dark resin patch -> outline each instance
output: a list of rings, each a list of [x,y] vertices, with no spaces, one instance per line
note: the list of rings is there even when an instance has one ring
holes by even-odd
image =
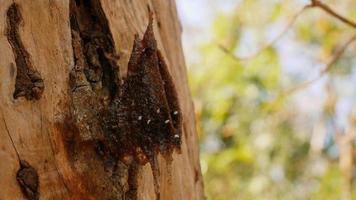
[[[177,94],[171,77],[162,56],[157,47],[153,32],[152,23],[151,19],[142,41],[140,41],[136,35],[132,54],[128,66],[128,74],[121,88],[121,93],[110,105],[109,111],[103,118],[104,130],[109,147],[111,152],[121,157],[132,156],[141,164],[150,163],[154,174],[156,193],[159,191],[158,181],[159,173],[157,161],[157,154],[161,153],[169,162],[174,149],[180,149],[181,139],[181,112],[178,103]]]
[[[151,15],[147,29],[141,41],[136,34],[131,56],[128,65],[128,74],[124,80],[119,80],[118,67],[115,61],[116,55],[111,35],[106,18],[101,9],[99,1],[71,1],[71,10],[72,41],[75,65],[70,75],[70,80],[73,108],[72,117],[79,133],[69,149],[74,149],[73,161],[83,159],[84,151],[88,151],[87,145],[91,146],[93,152],[101,158],[107,176],[113,183],[118,181],[116,177],[132,177],[127,180],[128,188],[122,183],[120,187],[125,193],[126,198],[134,199],[137,189],[137,165],[145,165],[148,161],[152,168],[155,184],[155,191],[159,199],[159,179],[158,154],[162,155],[168,162],[172,161],[172,153],[176,150],[180,150],[182,131],[182,119],[175,87],[163,57],[158,49],[153,30],[153,20]],[[118,171],[117,162],[123,162],[126,166],[125,175]],[[78,149],[86,149],[82,151]]]
[[[154,38],[152,26],[152,20],[149,25],[142,41],[140,41],[136,35],[132,54],[128,66],[128,75],[121,87],[121,93],[112,101],[106,114],[103,118],[104,130],[112,144],[112,151],[120,156],[133,155],[139,163],[144,164],[152,159],[155,154],[160,153],[169,159],[174,149],[179,149],[181,142],[181,115],[178,103],[176,91],[166,65],[161,54],[157,48],[156,42]]]
[[[17,70],[15,89],[13,96],[16,99],[22,96],[29,100],[35,99],[39,100],[44,90],[44,83],[39,72],[38,72],[33,68],[29,58],[31,57],[24,47],[18,32],[18,28],[22,18],[17,5],[14,2],[9,8],[7,12],[7,26],[6,35],[14,53]]]
[[[112,154],[116,155],[120,158],[133,157],[138,163],[143,164],[150,162],[155,180],[155,191],[159,197],[159,172],[157,160],[157,156],[160,152],[169,163],[174,149],[180,150],[182,133],[181,128],[181,112],[179,107],[177,94],[171,77],[168,72],[166,64],[157,46],[154,36],[151,17],[149,24],[141,42],[136,34],[132,53],[128,66],[128,74],[123,84],[120,88],[121,92],[113,99],[108,108],[104,113],[102,122],[105,135],[104,139],[106,146]]]
[[[82,186],[79,190],[84,190],[85,195],[98,199],[106,200],[123,199],[126,188],[128,170],[126,165],[107,152],[106,144],[102,142],[104,135],[101,122],[100,115],[102,111],[109,103],[118,91],[118,67],[115,61],[116,55],[111,34],[107,20],[99,0],[70,0],[70,19],[74,64],[69,76],[70,92],[72,102],[70,116],[66,116],[66,121],[61,126],[59,123],[59,129],[64,135],[68,158],[71,162],[73,170],[80,177]],[[91,170],[83,170],[82,167],[90,169]]]
[[[27,162],[21,159],[20,164],[20,168],[17,172],[16,178],[21,188],[21,190],[26,198],[30,200],[38,200],[39,198],[39,194],[38,190],[39,184],[39,178],[36,170]]]

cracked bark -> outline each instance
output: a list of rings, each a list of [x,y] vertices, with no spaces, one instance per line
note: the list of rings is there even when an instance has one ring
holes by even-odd
[[[93,6],[87,11],[79,10],[81,17],[85,15],[98,23],[88,30],[72,30],[70,24],[71,9],[69,0],[64,1],[20,0],[13,4],[13,0],[3,0],[0,4],[0,12],[4,18],[0,23],[0,27],[4,27],[5,34],[0,35],[0,79],[0,110],[3,120],[0,120],[0,183],[0,199],[152,199],[156,199],[153,174],[149,163],[142,165],[131,160],[130,166],[125,159],[114,162],[106,153],[105,144],[98,142],[92,143],[91,133],[83,131],[85,127],[78,127],[75,122],[73,100],[70,94],[75,90],[91,89],[93,96],[100,97],[103,105],[116,95],[117,86],[121,84],[118,77],[113,76],[115,71],[122,79],[126,77],[128,63],[130,59],[135,33],[142,37],[148,23],[148,6],[155,15],[153,27],[158,47],[162,54],[159,59],[166,61],[168,71],[162,68],[160,74],[170,74],[174,84],[168,83],[167,88],[176,87],[183,120],[181,154],[173,152],[172,159],[168,162],[161,156],[157,157],[157,164],[160,175],[157,180],[161,199],[204,199],[198,153],[197,139],[195,129],[193,108],[187,84],[186,70],[180,42],[181,29],[177,17],[173,0],[135,0],[131,1],[119,0],[71,1],[86,6],[90,1]],[[80,62],[87,62],[87,68],[81,71],[88,81],[71,88],[69,73]],[[75,51],[84,47],[84,61],[80,60]],[[110,45],[105,47],[98,47],[95,39]],[[76,38],[85,41],[84,46],[75,43]],[[79,146],[73,141],[82,140]],[[98,77],[102,77],[102,82],[98,83]],[[177,102],[167,102],[173,105]],[[89,22],[85,20],[80,23]]]

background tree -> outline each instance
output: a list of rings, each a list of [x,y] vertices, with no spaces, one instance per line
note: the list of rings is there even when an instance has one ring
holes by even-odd
[[[355,26],[356,16],[354,10],[356,2],[352,0],[338,1],[334,0],[312,1],[278,1],[251,0],[231,1],[197,0],[193,2],[179,1],[186,33],[185,38],[186,51],[193,97],[196,105],[199,135],[201,139],[202,170],[204,175],[207,198],[216,200],[223,199],[313,199],[355,199],[355,109]]]

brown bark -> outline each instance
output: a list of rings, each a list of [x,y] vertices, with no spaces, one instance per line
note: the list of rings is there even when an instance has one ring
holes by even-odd
[[[122,148],[118,147],[102,135],[97,135],[103,142],[103,148],[111,152],[109,158],[107,153],[98,150],[96,136],[85,139],[86,132],[77,125],[87,125],[91,120],[82,122],[78,119],[77,110],[85,112],[81,109],[88,101],[76,106],[77,99],[82,100],[87,96],[74,97],[70,83],[70,74],[80,61],[77,51],[92,52],[90,48],[82,50],[79,44],[83,44],[86,36],[76,45],[75,41],[78,33],[73,30],[73,24],[70,19],[73,11],[68,0],[20,0],[16,1],[4,0],[0,2],[0,26],[2,34],[0,36],[0,137],[0,200],[15,199],[133,199],[156,199],[156,194],[160,193],[160,199],[204,199],[193,107],[187,83],[186,70],[181,47],[181,27],[178,21],[174,0],[93,0],[92,15],[82,23],[99,23],[99,25],[91,25],[96,32],[106,38],[105,46],[94,47],[105,53],[106,65],[116,70],[121,77],[126,77],[128,63],[136,33],[141,39],[149,23],[149,9],[154,15],[153,28],[158,51],[162,54],[154,58],[165,61],[177,93],[180,110],[182,114],[182,142],[180,152],[174,151],[171,159],[161,155],[169,153],[173,150],[168,148],[166,152],[151,150],[155,154],[159,154],[157,163],[159,176],[154,171],[153,162],[126,161],[127,155],[122,155]],[[102,72],[100,88],[112,88],[113,82],[119,81],[109,73]],[[104,98],[106,94],[104,89],[92,94]],[[173,96],[168,94],[166,105],[175,105],[170,100]],[[90,62],[95,66],[96,60],[85,58],[83,62]],[[79,17],[88,17],[84,11],[80,11]],[[113,150],[121,152],[110,158]],[[98,118],[99,133],[103,126]],[[167,74],[166,70],[161,71],[161,75]],[[94,50],[93,58],[99,52]],[[95,104],[98,108],[103,104]],[[158,184],[154,184],[157,177]],[[95,87],[91,81],[91,87]],[[168,88],[172,87],[169,83]]]

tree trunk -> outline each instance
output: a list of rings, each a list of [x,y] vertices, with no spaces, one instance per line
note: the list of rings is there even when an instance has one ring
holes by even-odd
[[[0,37],[0,164],[0,200],[37,199],[204,199],[193,107],[187,83],[186,70],[181,45],[181,27],[178,21],[175,5],[173,0],[41,0],[1,0],[0,5],[0,26],[3,33]]]

